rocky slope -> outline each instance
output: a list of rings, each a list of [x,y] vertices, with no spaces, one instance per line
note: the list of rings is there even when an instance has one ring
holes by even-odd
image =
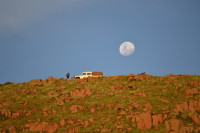
[[[26,83],[13,84],[13,83],[0,85],[0,132],[13,132],[46,132],[50,133],[54,132],[63,133],[88,132],[119,132],[152,133],[156,132],[177,133],[185,133],[200,132],[200,76],[190,75],[175,75],[171,74],[166,76],[154,76],[143,74],[135,75],[131,74],[127,75],[111,76],[97,78],[92,78],[77,80],[58,79],[51,77],[45,80],[36,79]]]

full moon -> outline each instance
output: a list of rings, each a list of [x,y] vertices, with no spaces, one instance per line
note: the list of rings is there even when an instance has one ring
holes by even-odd
[[[121,55],[126,56],[131,56],[129,55],[133,54],[134,50],[135,52],[135,47],[133,43],[129,42],[123,42],[120,46],[119,50]]]

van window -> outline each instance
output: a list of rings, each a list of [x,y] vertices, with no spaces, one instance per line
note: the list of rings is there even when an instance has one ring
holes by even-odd
[[[87,75],[92,75],[92,73],[87,73]]]
[[[86,75],[86,73],[81,74],[84,75]]]

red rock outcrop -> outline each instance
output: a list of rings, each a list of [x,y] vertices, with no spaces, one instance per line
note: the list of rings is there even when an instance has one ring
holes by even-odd
[[[41,81],[43,83],[48,83],[48,80],[46,79]]]
[[[70,92],[71,97],[84,97],[83,93],[85,92],[80,91],[77,89],[74,90]]]
[[[112,90],[123,90],[125,87],[121,85],[113,85],[108,87]]]
[[[65,133],[77,133],[80,129],[80,127],[78,126],[76,127],[71,128]]]
[[[199,132],[200,130],[198,128],[194,129],[195,128],[191,125],[185,126],[183,122],[180,120],[176,119],[173,119],[165,121],[164,125],[165,124],[166,133],[173,133],[171,132],[176,133],[188,133]]]
[[[79,111],[77,110],[82,110],[84,108],[80,105],[73,105],[69,108],[71,112],[71,113],[75,113]]]
[[[89,120],[88,118],[89,122],[94,122],[94,118],[89,118]]]
[[[84,128],[88,127],[89,123],[88,121],[84,121]]]
[[[98,77],[88,77],[88,81],[97,81],[98,79]]]
[[[196,111],[194,110],[200,111],[200,99],[195,99],[197,100],[191,100],[188,102],[184,102],[181,104],[176,104],[176,108],[172,111],[176,112],[189,111]]]
[[[56,123],[50,123],[50,124],[46,122],[42,122],[42,123],[37,122],[35,123],[27,124],[26,127],[28,127],[30,131],[43,132],[52,133],[56,131],[58,128],[59,130],[59,125]]]
[[[190,84],[191,86],[195,86],[200,85],[200,81],[191,81]]]
[[[62,128],[65,124],[65,120],[63,118],[59,123]]]
[[[132,127],[135,127],[136,129],[136,118],[134,117],[132,117],[131,121]]]
[[[149,103],[145,104],[144,103],[144,107],[151,110],[152,109],[152,105]]]
[[[48,124],[45,129],[45,132],[52,133],[56,131],[58,128],[59,130],[59,127],[57,123],[50,123],[52,124]]]
[[[115,128],[118,130],[123,130],[125,128],[121,125],[119,125]]]
[[[135,76],[134,74],[131,74],[127,75],[128,82],[129,81],[133,81]]]
[[[89,96],[93,93],[91,92],[90,88],[86,87],[84,91],[85,91],[84,95]]]
[[[1,109],[0,112],[1,116],[6,117],[4,118],[11,117],[12,116],[12,112],[11,114],[10,110],[6,109]]]
[[[165,103],[169,103],[169,101],[165,99],[158,97],[157,98],[158,100]]]
[[[176,133],[179,133],[181,128],[182,128],[183,124],[182,126],[182,121],[181,121],[177,119],[172,119],[169,121],[165,121],[165,125],[166,131],[167,133],[172,131]]]
[[[104,128],[100,131],[103,132],[111,132],[111,129]]]
[[[17,112],[16,113],[12,113],[12,118],[18,118],[20,114]]]
[[[45,122],[39,123],[38,122],[34,123],[28,124],[25,126],[30,128],[28,129],[31,131],[36,131],[41,132],[45,131],[46,128],[48,124],[49,123]]]
[[[164,77],[170,78],[171,77],[175,77],[175,75],[171,74],[167,75]]]
[[[134,79],[137,81],[140,81],[145,80],[145,77],[141,75],[135,75]]]
[[[70,92],[71,97],[79,97],[84,98],[84,96],[90,96],[92,93],[90,88],[86,87],[85,89],[81,89],[81,90],[76,89]]]
[[[49,83],[54,83],[57,79],[58,81],[58,79],[51,76],[49,76],[47,80],[48,80]]]
[[[41,82],[41,79],[32,79],[34,80],[30,80],[29,83],[37,83]]]
[[[159,115],[154,115],[152,116],[153,126],[155,126],[157,129],[158,125],[163,124],[163,119],[161,114],[157,114]]]
[[[131,84],[127,86],[129,87],[127,88],[134,89],[137,87],[135,85]]]
[[[70,118],[66,120],[66,123],[70,125],[74,124],[74,120],[73,122],[72,118]]]
[[[189,89],[185,90],[185,94],[188,95],[195,95],[199,94],[199,90],[196,88],[192,88],[194,89]]]
[[[129,106],[129,109],[133,110],[131,109],[133,108],[138,109],[138,110],[142,108],[143,107],[139,104],[135,102],[130,101],[131,106]]]
[[[133,99],[137,98],[138,97],[146,97],[146,94],[142,92],[138,92],[136,93],[132,95],[131,95]]]
[[[199,117],[197,113],[194,113],[191,118],[192,118],[193,122],[198,125],[200,125],[200,114]]]
[[[93,107],[91,107],[90,110],[91,113],[94,113],[95,112],[95,108]]]
[[[136,120],[138,130],[139,129],[151,129],[152,125],[152,119],[151,114],[148,110],[148,112],[144,112],[136,115]]]

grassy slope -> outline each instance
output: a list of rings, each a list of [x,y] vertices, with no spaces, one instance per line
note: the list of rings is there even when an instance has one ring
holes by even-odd
[[[132,127],[131,120],[126,118],[127,115],[137,112],[142,112],[145,104],[150,103],[152,106],[151,112],[157,114],[161,113],[164,108],[171,111],[175,108],[175,105],[193,99],[194,96],[185,96],[185,89],[197,88],[200,89],[200,85],[198,84],[192,85],[191,82],[196,81],[200,84],[200,76],[190,75],[169,76],[169,77],[152,76],[147,79],[145,79],[149,75],[139,75],[139,77],[143,77],[143,79],[137,81],[136,79],[127,80],[127,76],[107,77],[98,78],[98,80],[67,80],[59,79],[52,83],[26,83],[3,85],[0,86],[0,110],[5,109],[9,110],[11,112],[18,112],[21,110],[26,110],[23,115],[16,119],[12,118],[5,118],[4,116],[0,116],[0,130],[4,131],[9,129],[9,127],[14,126],[18,133],[24,129],[27,132],[31,132],[26,129],[25,125],[28,123],[40,122],[59,123],[62,119],[66,120],[70,118],[75,121],[81,120],[82,121],[88,121],[89,118],[93,118],[95,122],[89,122],[89,125],[85,128],[81,127],[79,132],[93,132],[97,129],[111,129],[116,132],[165,132],[164,125],[165,124],[159,125],[159,130],[157,130],[153,127],[149,130],[140,130]],[[70,95],[70,92],[75,89],[79,90],[87,87],[91,88],[92,95],[88,96],[84,96],[84,98],[76,97],[60,106],[58,105],[62,100],[66,94]],[[82,122],[78,122],[71,125],[67,125],[58,129],[57,132],[65,131],[73,127],[80,126]],[[70,108],[73,105],[80,105],[84,108],[75,113],[71,113]],[[180,119],[185,120],[184,123],[191,123],[191,121],[187,119],[188,112],[184,112],[186,116],[180,116]],[[134,108],[130,109],[131,102],[137,103],[142,107],[138,109]],[[43,116],[44,108],[46,108],[47,112],[53,110],[57,113],[49,113],[45,117]],[[132,97],[139,92],[145,93],[147,97],[139,96]],[[121,125],[125,128],[121,131],[116,129],[116,125]],[[120,114],[122,110],[117,106],[122,106],[126,113],[121,115]],[[114,90],[109,88],[112,86],[119,86],[119,89]],[[158,97],[168,101],[168,103],[160,101]],[[94,113],[90,112],[91,106],[95,109]],[[136,88],[129,88],[128,85],[134,85]],[[31,111],[31,115],[25,116],[29,111]],[[169,120],[174,115],[170,114],[168,117]],[[197,94],[195,97],[200,98]],[[27,90],[32,90],[28,92]]]

